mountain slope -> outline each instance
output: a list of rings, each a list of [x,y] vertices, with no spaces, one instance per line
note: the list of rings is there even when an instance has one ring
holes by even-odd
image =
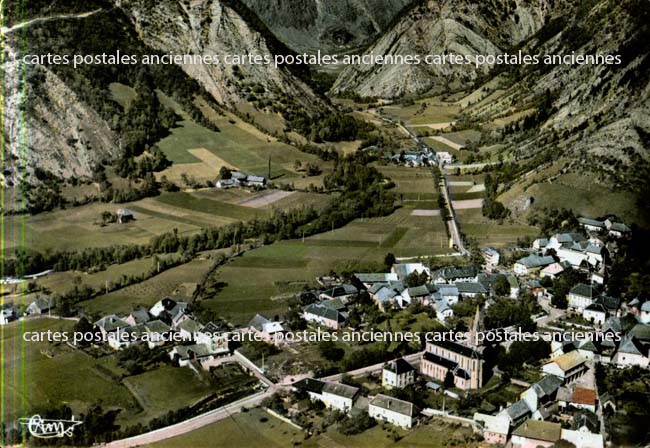
[[[115,158],[118,154],[117,139],[115,134],[98,113],[86,103],[55,74],[45,66],[37,66],[30,70],[24,85],[20,68],[15,58],[17,53],[9,45],[5,45],[5,63],[3,77],[5,81],[4,96],[5,125],[4,130],[5,153],[9,155],[5,168],[11,167],[14,174],[22,167],[37,167],[62,177],[90,176],[94,165],[102,160]],[[14,176],[13,183],[18,179]]]
[[[525,0],[496,0],[478,3],[467,0],[443,0],[427,2],[411,10],[367,50],[366,54],[401,56],[454,53],[460,55],[489,54],[499,54],[533,34],[542,27],[549,12],[549,4],[553,0],[537,0],[532,2]],[[421,94],[435,87],[444,87],[454,82],[462,82],[466,84],[477,76],[473,65],[421,65],[363,65],[347,67],[341,74],[332,89],[333,93],[354,92],[362,96],[392,98],[410,94]]]
[[[139,35],[148,46],[165,53],[205,55],[271,55],[285,50],[274,38],[262,29],[256,29],[233,8],[242,8],[242,4],[235,7],[235,2],[219,0],[201,0],[190,2],[178,2],[170,0],[155,2],[148,0],[115,0],[115,4],[129,16]],[[185,65],[181,68],[192,78],[198,81],[217,101],[230,107],[235,107],[249,96],[252,85],[256,87],[257,95],[277,105],[282,101],[292,103],[308,111],[314,111],[327,106],[305,83],[299,80],[289,68],[263,64],[253,64],[229,65],[221,63],[217,65]]]
[[[315,52],[319,49],[326,53],[335,53],[359,47],[382,32],[402,9],[410,4],[413,0],[340,0],[334,1],[312,0],[243,0],[247,5],[257,14],[279,39],[298,52]]]

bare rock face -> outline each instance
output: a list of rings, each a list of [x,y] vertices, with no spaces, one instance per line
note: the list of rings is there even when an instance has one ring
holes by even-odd
[[[5,159],[12,173],[13,182],[19,182],[24,174],[29,176],[35,166],[59,176],[66,177],[90,176],[94,165],[101,160],[115,157],[118,153],[115,136],[108,125],[95,110],[80,100],[74,92],[51,71],[43,66],[33,66],[24,75],[13,50],[9,45],[5,45],[5,62],[4,71],[5,87],[3,100],[5,115],[4,125]]]
[[[223,1],[217,0],[200,0],[179,2],[168,0],[153,3],[146,0],[115,0],[116,5],[124,10],[132,21],[144,43],[157,50],[168,53],[202,55],[274,55],[274,50],[267,39],[274,40],[273,36],[250,26],[249,22]],[[286,67],[262,64],[244,64],[236,66],[221,63],[217,65],[183,65],[182,69],[191,77],[195,79],[219,102],[227,106],[233,106],[245,99],[242,84],[257,84],[263,87],[270,100],[282,99],[297,103],[306,110],[312,111],[324,106],[324,102],[318,97]]]
[[[294,50],[301,52],[316,52],[319,48],[322,52],[335,53],[360,47],[376,37],[385,30],[402,9],[411,4],[414,0],[243,0],[264,22],[278,38]]]
[[[367,50],[365,54],[384,55],[441,55],[451,53],[466,56],[478,54],[500,54],[532,35],[542,27],[549,10],[547,0],[527,1],[497,0],[489,3],[451,0],[442,0],[429,2],[412,10]],[[333,88],[334,93],[352,92],[368,97],[394,98],[409,94],[422,94],[433,88],[446,86],[455,81],[467,83],[476,77],[477,71],[474,65],[433,65],[419,64],[415,65],[356,65],[346,68],[339,77]],[[490,67],[485,65],[482,72],[486,72]]]

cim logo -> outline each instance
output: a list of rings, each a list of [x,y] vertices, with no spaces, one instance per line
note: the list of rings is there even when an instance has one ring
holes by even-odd
[[[35,415],[29,418],[23,418],[19,419],[20,424],[27,427],[28,431],[33,437],[40,438],[52,438],[71,437],[73,434],[74,428],[83,422],[74,420],[74,416],[69,420],[43,419],[40,415]]]

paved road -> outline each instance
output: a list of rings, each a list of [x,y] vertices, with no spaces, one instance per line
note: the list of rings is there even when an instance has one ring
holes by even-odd
[[[551,306],[550,300],[546,299],[538,299],[538,302],[542,308],[548,315],[536,321],[539,328],[540,327],[544,327],[548,325],[548,323],[553,321],[563,316],[566,312],[566,310],[555,308]]]
[[[56,20],[73,19],[82,18],[86,18],[99,12],[103,9],[100,8],[93,11],[77,14],[64,14],[56,15],[45,17],[40,17],[31,19],[27,21],[16,24],[10,27],[1,27],[0,30],[1,34],[7,34],[12,32],[37,23],[41,23]]]
[[[130,448],[154,443],[184,434],[198,429],[210,424],[220,421],[240,412],[244,407],[249,408],[257,406],[262,403],[265,399],[271,396],[283,386],[273,386],[264,391],[250,396],[209,412],[200,415],[177,424],[169,426],[150,432],[136,436],[111,442],[102,446],[110,448]]]
[[[331,381],[340,381],[343,376],[345,375],[353,377],[357,376],[361,376],[370,373],[381,371],[385,363],[383,362],[373,365],[364,367],[356,370],[350,371],[343,373],[321,378],[322,380]],[[403,357],[406,361],[412,364],[418,364],[423,352],[418,352]]]
[[[441,168],[441,176],[439,188],[445,199],[451,219],[447,222],[453,243],[461,255],[465,256],[469,256],[469,252],[465,247],[461,237],[457,220],[449,194],[445,170]],[[407,127],[402,124],[384,116],[378,115],[376,111],[368,109],[368,111],[375,114],[384,121],[395,125],[407,135],[419,146],[429,147],[424,141]]]

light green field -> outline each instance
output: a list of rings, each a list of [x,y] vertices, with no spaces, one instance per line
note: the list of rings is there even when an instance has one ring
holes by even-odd
[[[195,259],[186,264],[167,270],[143,282],[126,287],[81,303],[80,305],[87,312],[100,315],[112,313],[127,313],[141,306],[150,307],[166,295],[172,295],[175,290],[184,283],[194,283],[199,282],[212,265],[212,261],[207,259]]]
[[[40,251],[51,250],[69,250],[90,247],[102,247],[123,244],[140,244],[148,242],[153,236],[170,231],[174,228],[178,229],[179,234],[193,233],[200,229],[197,225],[181,221],[179,217],[168,215],[157,216],[137,212],[141,209],[135,210],[136,221],[125,224],[112,223],[104,227],[99,226],[101,213],[105,211],[115,212],[120,208],[137,208],[137,203],[115,204],[94,203],[69,209],[46,212],[31,216],[10,216],[5,218],[5,242],[6,252],[12,253],[17,248],[23,246]]]
[[[406,198],[416,198],[432,200],[437,196],[432,176],[430,170],[426,168],[417,168],[388,165],[390,166],[379,165],[375,167],[383,174],[394,182],[396,186],[393,191],[398,195],[404,194]]]
[[[11,323],[2,327],[4,382],[4,403],[7,421],[50,407],[56,407],[66,402],[78,416],[89,404],[100,402],[104,408],[123,408],[122,417],[127,417],[141,410],[127,388],[98,374],[94,367],[105,362],[104,358],[97,360],[79,351],[75,351],[65,345],[45,342],[23,342],[22,337],[23,331],[38,332],[50,330],[55,331],[71,331],[74,322],[51,319],[40,319]]]
[[[34,215],[12,216],[5,217],[5,253],[13,254],[14,250],[22,246],[39,251],[54,250],[67,250],[125,244],[141,244],[149,242],[152,237],[177,229],[180,235],[196,233],[202,228],[217,227],[239,221],[267,216],[274,207],[282,209],[297,207],[303,203],[312,204],[318,209],[327,203],[329,196],[312,193],[295,193],[295,197],[288,197],[264,207],[256,208],[241,206],[236,203],[268,192],[253,193],[242,190],[218,190],[213,188],[191,192],[180,192],[166,193],[154,198],[146,198],[132,203],[116,204],[96,203]],[[109,211],[114,213],[122,207],[134,212],[136,220],[125,224],[112,223],[105,226],[100,226],[102,212]]]
[[[303,441],[306,436],[303,432],[273,417],[260,409],[254,409],[248,412],[234,415],[229,418],[189,433],[151,445],[151,447],[165,447],[174,448],[195,447],[200,448],[217,446],[263,448],[283,448],[287,446],[291,446],[294,441]],[[267,420],[263,422],[259,421],[263,416]]]
[[[460,106],[453,104],[443,104],[436,100],[428,99],[423,99],[410,106],[403,106],[397,105],[383,107],[385,114],[395,119],[402,120],[409,124],[432,124],[452,122],[455,121],[460,111]],[[426,103],[426,107],[422,106]]]
[[[301,178],[300,174],[294,171],[293,166],[296,160],[324,165],[326,164],[313,155],[304,153],[289,145],[279,142],[274,138],[264,134],[250,125],[230,116],[217,114],[213,112],[208,114],[221,132],[211,131],[193,122],[189,118],[172,99],[161,94],[161,102],[175,110],[183,119],[169,135],[157,144],[174,164],[194,164],[202,161],[187,151],[192,149],[205,148],[225,162],[246,173],[267,176],[269,159],[271,160],[271,178],[277,182],[288,182]],[[208,105],[201,108],[208,111]],[[219,173],[215,170],[214,177]]]
[[[201,399],[210,395],[213,391],[211,386],[200,381],[197,375],[188,368],[168,366],[163,366],[139,375],[128,377],[124,381],[144,408],[144,423],[153,418],[161,416],[171,409],[176,409],[192,405]]]
[[[503,194],[499,198],[506,206],[517,199],[533,197],[534,201],[532,210],[539,210],[544,207],[572,209],[577,216],[596,217],[608,214],[616,214],[626,221],[628,225],[632,223],[645,224],[650,222],[650,216],[644,215],[644,208],[639,206],[639,198],[630,192],[622,191],[612,191],[607,188],[596,183],[592,175],[583,175],[571,173],[557,177],[552,183],[544,182],[535,183],[524,191],[524,185],[530,185],[530,181],[516,184],[511,190]]]
[[[210,199],[195,196],[191,194],[183,192],[175,192],[173,193],[164,193],[156,198],[157,202],[174,207],[185,209],[193,213],[198,212],[210,214],[235,220],[247,220],[264,217],[268,213],[263,210],[246,207],[230,203],[221,202]]]
[[[456,213],[459,221],[460,231],[464,234],[473,239],[481,246],[489,244],[498,247],[502,247],[515,244],[518,238],[527,237],[525,236],[536,237],[539,233],[539,229],[524,224],[514,223],[510,223],[507,219],[503,224],[499,225],[497,221],[491,220],[482,216],[481,209],[472,209],[468,210],[457,210]]]
[[[435,420],[409,431],[386,425],[386,430],[380,424],[356,436],[345,436],[339,433],[335,427],[331,427],[324,433],[308,438],[305,433],[271,416],[259,408],[235,415],[227,419],[186,434],[151,445],[153,447],[161,447],[178,448],[190,446],[200,448],[212,446],[224,446],[262,448],[280,448],[290,446],[299,446],[319,448],[332,447],[378,448],[387,447],[417,447],[421,446],[442,447],[461,446],[471,448],[478,446],[476,442],[468,442],[472,434],[471,428],[453,425],[441,420]],[[396,432],[400,438],[396,443],[392,438],[390,432]]]
[[[208,294],[206,304],[231,322],[239,324],[246,323],[257,312],[269,315],[285,313],[287,298],[302,289],[305,284],[315,284],[315,277],[334,271],[357,270],[361,264],[382,262],[386,253],[391,252],[397,256],[413,257],[449,253],[448,241],[442,220],[437,216],[431,217],[411,216],[412,209],[404,207],[387,217],[356,220],[344,227],[301,240],[283,241],[251,251],[218,269],[215,280],[221,285],[220,290]]]
[[[121,264],[110,265],[105,270],[90,274],[82,272],[67,271],[65,272],[55,272],[36,280],[37,285],[50,290],[54,293],[64,293],[72,289],[75,283],[87,285],[95,289],[104,287],[107,281],[112,282],[118,281],[122,275],[140,275],[146,272],[152,267],[153,259],[149,257],[131,261]]]

